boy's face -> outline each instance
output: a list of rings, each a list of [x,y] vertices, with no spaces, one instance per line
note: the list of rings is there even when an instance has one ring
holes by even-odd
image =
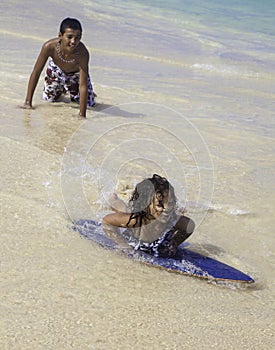
[[[80,30],[76,30],[68,28],[67,28],[62,36],[62,33],[59,33],[59,38],[61,39],[63,48],[64,49],[73,51],[79,44],[81,39],[82,34]]]

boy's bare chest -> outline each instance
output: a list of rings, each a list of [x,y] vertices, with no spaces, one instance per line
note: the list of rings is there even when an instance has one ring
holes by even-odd
[[[65,74],[72,74],[78,72],[79,72],[80,68],[79,63],[78,61],[74,62],[63,62],[57,57],[52,57],[54,64],[60,68]]]
[[[70,55],[66,55],[66,57],[60,50],[59,51],[57,46],[55,46],[52,52],[51,56],[54,63],[57,66],[66,74],[70,74],[74,73],[79,72],[80,68],[79,56],[79,52],[77,51],[74,53]]]

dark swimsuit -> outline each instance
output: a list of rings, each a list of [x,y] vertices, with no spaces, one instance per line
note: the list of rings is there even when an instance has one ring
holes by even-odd
[[[167,257],[174,255],[176,247],[174,246],[172,238],[173,238],[175,231],[174,225],[177,223],[177,217],[169,224],[169,229],[165,232],[156,240],[150,243],[142,241],[134,237],[133,233],[131,228],[127,228],[126,230],[122,231],[122,235],[129,245],[133,247],[136,250],[140,250],[155,256],[163,256]]]

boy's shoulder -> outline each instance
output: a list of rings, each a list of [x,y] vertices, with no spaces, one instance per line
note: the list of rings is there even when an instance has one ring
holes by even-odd
[[[45,45],[51,46],[52,45],[56,45],[59,40],[59,38],[55,37],[57,38],[52,38],[46,41],[44,44]]]
[[[87,54],[89,53],[88,49],[85,44],[81,41],[80,42],[78,46],[78,50],[80,54]]]
[[[87,66],[89,59],[89,52],[87,48],[83,43],[84,42],[80,42],[78,46],[77,47],[77,51],[76,51],[78,59],[80,66]]]
[[[50,51],[54,50],[55,49],[59,39],[57,38],[53,38],[51,39],[47,40],[49,41],[44,42],[43,47],[45,50]]]

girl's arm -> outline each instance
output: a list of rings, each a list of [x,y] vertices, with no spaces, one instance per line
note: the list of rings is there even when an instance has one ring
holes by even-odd
[[[195,229],[195,224],[193,220],[185,216],[180,216],[174,227],[175,229],[175,233],[173,237],[173,240],[177,246],[181,244],[183,242],[192,234]]]
[[[120,213],[114,213],[105,216],[102,221],[102,226],[104,231],[107,236],[117,243],[119,248],[124,249],[130,249],[129,245],[123,237],[119,228],[120,227],[126,227],[126,225],[129,219],[129,215]]]
[[[114,192],[109,198],[110,205],[112,210],[116,212],[128,213],[128,210],[127,206],[124,201],[119,198]]]
[[[102,219],[102,223],[103,229],[107,236],[111,238],[113,241],[117,242],[120,248],[125,249],[130,249],[128,244],[123,237],[119,228],[133,227],[135,220],[130,220],[131,212],[130,214],[126,204],[114,193],[109,197],[109,203],[111,207],[115,212],[107,215]]]
[[[105,216],[102,221],[103,224],[106,224],[117,227],[126,227],[128,223],[130,218],[130,214],[126,213],[118,212],[114,213],[112,213]],[[128,225],[128,227],[131,227],[131,225]]]
[[[131,213],[130,213],[128,208],[124,201],[119,198],[114,192],[109,198],[109,202],[111,209],[115,212],[105,216],[102,221],[103,224],[111,225],[117,227],[133,227],[135,220],[131,220],[129,223]]]

